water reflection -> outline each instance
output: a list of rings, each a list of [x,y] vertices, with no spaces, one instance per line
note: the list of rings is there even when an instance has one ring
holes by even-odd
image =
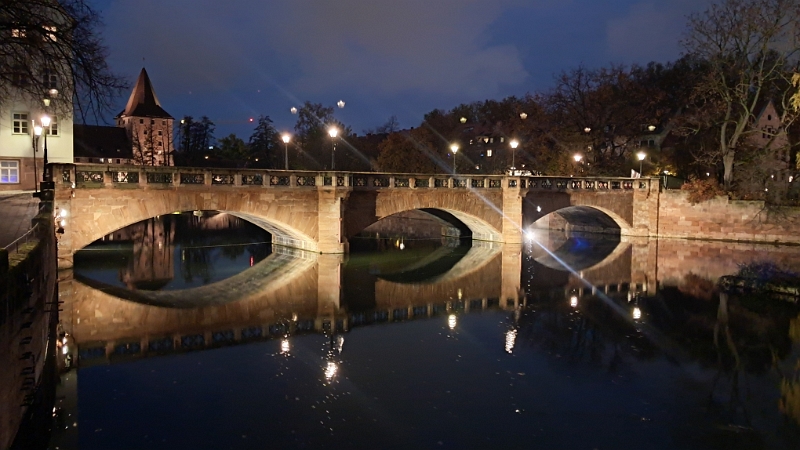
[[[375,242],[377,252],[358,248],[350,256],[310,255],[277,250],[237,275],[195,289],[189,299],[177,298],[179,291],[114,291],[74,280],[65,282],[61,292],[69,292],[63,318],[79,350],[81,366],[141,359],[137,364],[150,364],[145,357],[264,341],[255,345],[238,347],[235,363],[192,375],[207,378],[220,371],[238,378],[238,364],[271,364],[265,353],[275,356],[275,381],[290,373],[296,377],[310,366],[314,385],[284,381],[270,407],[293,418],[289,427],[307,437],[309,446],[360,441],[376,420],[426,430],[434,422],[445,440],[466,447],[492,433],[492,446],[530,448],[530,438],[495,432],[507,425],[542,430],[538,436],[552,448],[797,448],[797,426],[786,418],[800,418],[800,313],[796,304],[750,295],[720,295],[716,280],[736,272],[739,264],[767,258],[789,267],[800,267],[800,249],[732,243],[633,239],[592,241],[590,236],[547,236],[540,241],[547,248],[500,246],[475,242],[463,246],[447,240]],[[251,434],[291,446],[294,441],[275,428],[251,423]],[[237,411],[253,395],[263,405],[264,385],[249,385],[236,404]],[[325,432],[320,435],[309,411],[326,401]],[[396,433],[370,434],[374,446],[395,444]],[[305,411],[282,401],[284,397],[310,399]],[[425,447],[412,433],[400,433],[408,447]],[[364,404],[386,415],[362,420]],[[221,358],[223,350],[199,358]],[[176,295],[171,304],[157,295]],[[569,420],[588,413],[593,420]],[[351,406],[346,399],[353,392],[358,393]],[[457,420],[447,415],[458,410]]]
[[[172,214],[149,219],[115,231],[75,253],[75,273],[82,278],[107,285],[126,289],[151,291],[184,289],[206,285],[225,279],[263,260],[271,253],[270,236],[266,231],[239,218],[223,213],[197,211],[193,213]]]

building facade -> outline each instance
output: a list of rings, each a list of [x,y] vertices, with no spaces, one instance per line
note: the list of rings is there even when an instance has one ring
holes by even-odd
[[[48,163],[71,163],[73,159],[73,116],[68,113],[57,114],[55,104],[59,99],[52,99],[49,106],[31,101],[17,100],[4,101],[0,106],[0,191],[33,190],[37,179],[42,182],[46,142]],[[34,132],[35,126],[41,126],[41,120],[46,114],[50,119],[50,125],[42,129],[42,135],[37,137]],[[66,111],[68,108],[59,108],[58,111]]]

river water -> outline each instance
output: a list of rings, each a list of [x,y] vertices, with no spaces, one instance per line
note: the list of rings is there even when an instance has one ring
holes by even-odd
[[[790,300],[754,295],[721,296],[715,286],[720,277],[736,273],[743,264],[768,261],[800,272],[800,248],[735,243],[644,239],[537,232],[521,247],[448,239],[413,239],[398,235],[373,235],[352,240],[350,255],[314,255],[271,245],[268,233],[228,214],[198,213],[157,217],[111,234],[76,255],[74,269],[61,281],[62,325],[68,336],[71,370],[62,377],[52,448],[108,449],[421,448],[444,449],[520,448],[599,449],[800,449],[800,309]]]

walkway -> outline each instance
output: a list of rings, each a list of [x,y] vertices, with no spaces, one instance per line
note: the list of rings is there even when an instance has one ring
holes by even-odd
[[[38,211],[39,199],[33,197],[31,192],[24,192],[18,191],[13,193],[4,193],[0,192],[0,248],[4,247],[23,235],[31,228],[31,221],[36,215]]]

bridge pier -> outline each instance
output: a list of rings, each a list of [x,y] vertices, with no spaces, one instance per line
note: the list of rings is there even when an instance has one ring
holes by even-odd
[[[503,183],[502,208],[502,238],[504,243],[509,244],[522,244],[523,240],[523,231],[522,227],[523,217],[523,197],[521,192],[519,179],[513,178],[506,178]]]

